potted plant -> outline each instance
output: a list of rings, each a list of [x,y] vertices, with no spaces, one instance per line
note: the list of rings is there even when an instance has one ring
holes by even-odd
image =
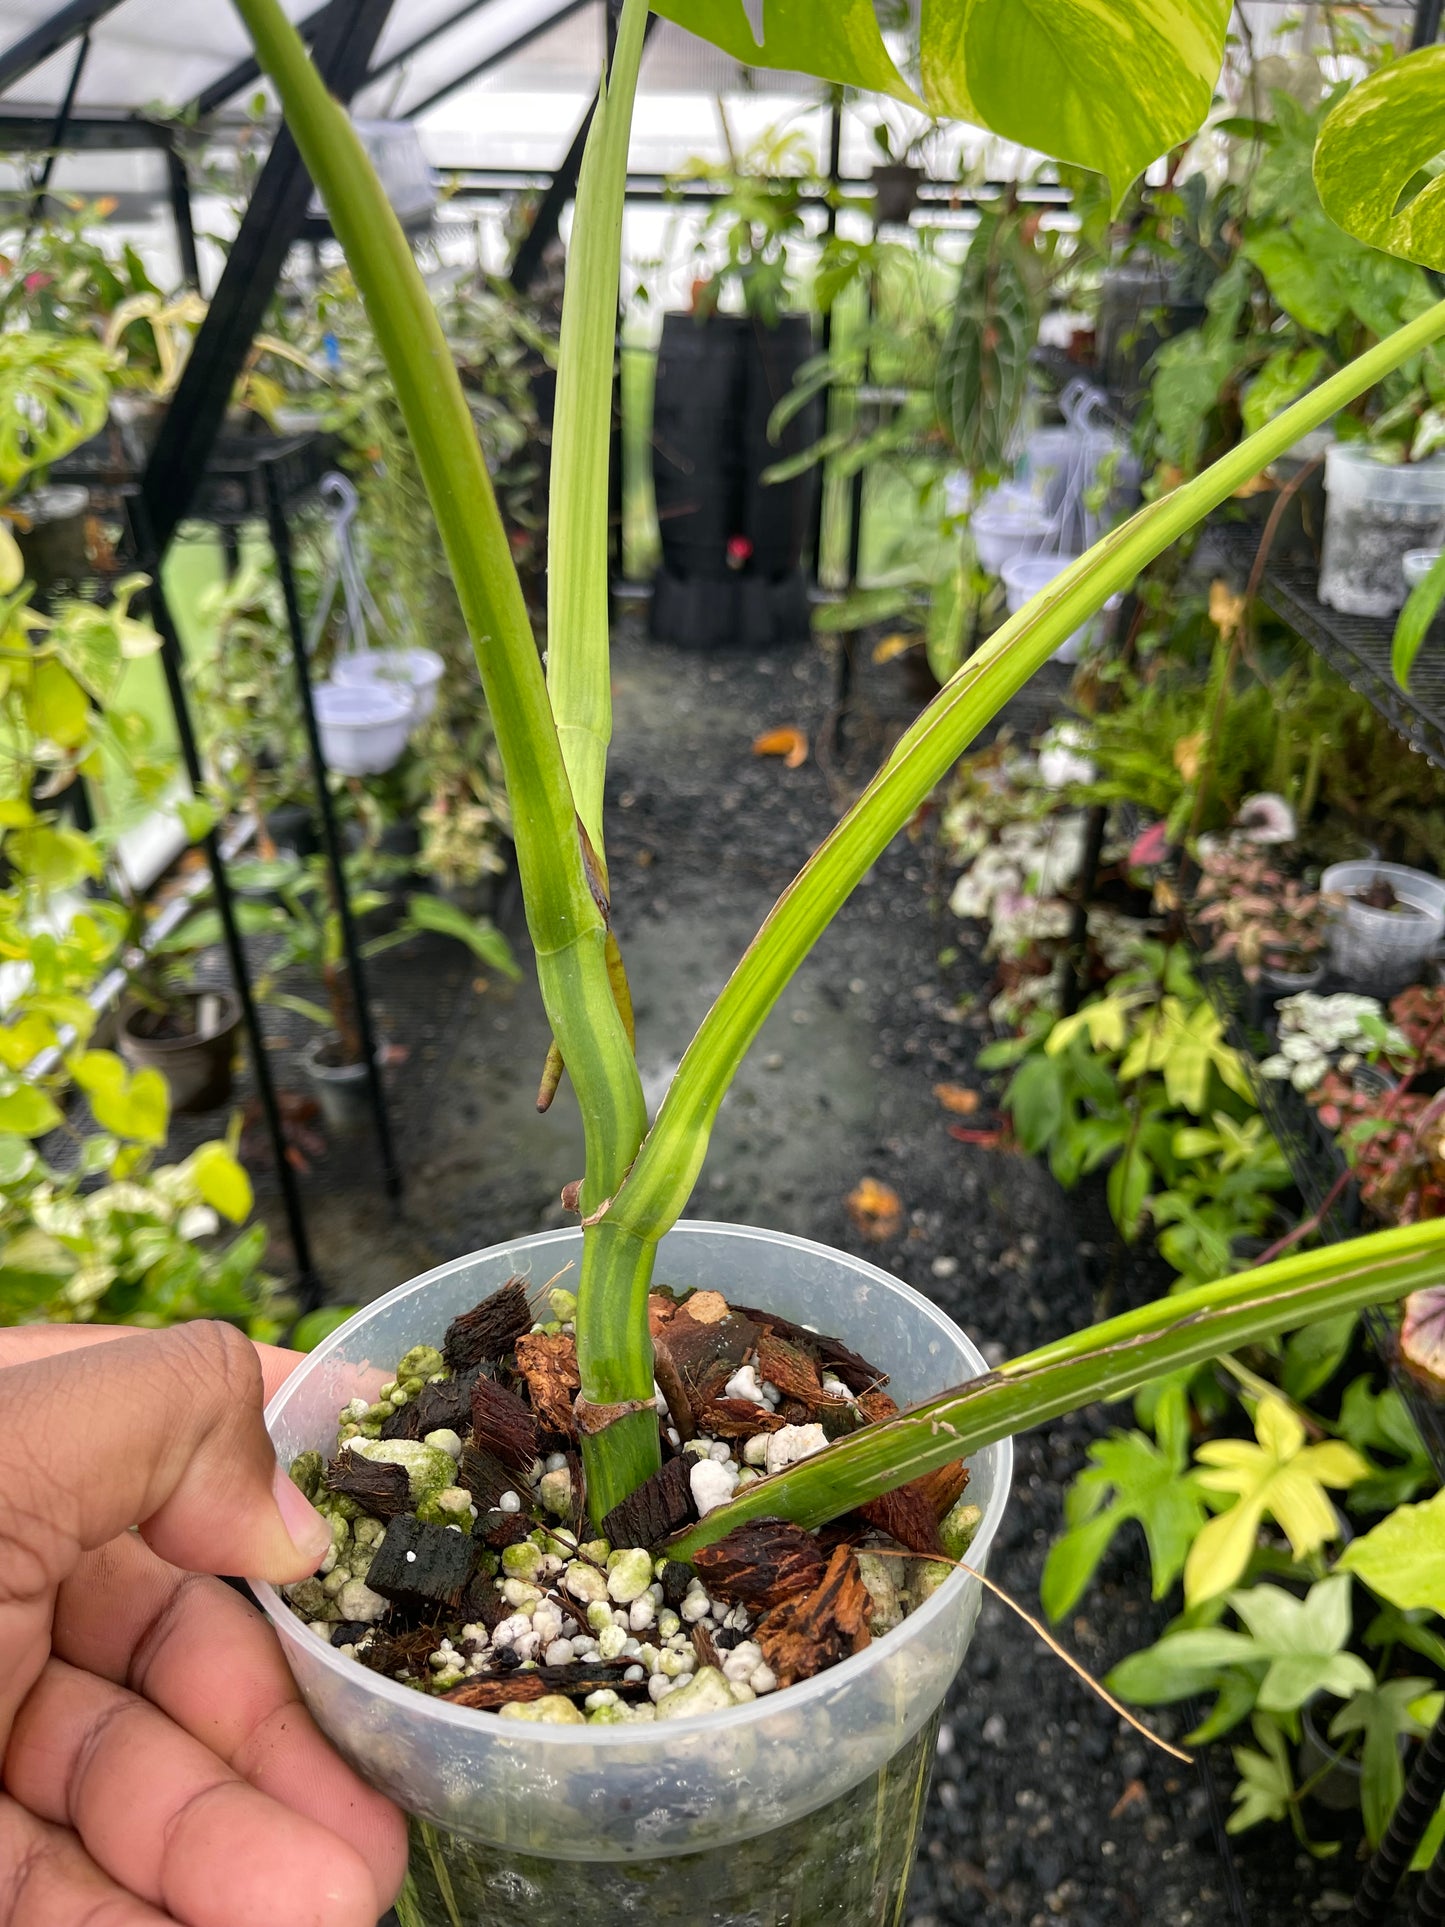
[[[1342,980],[1369,994],[1388,999],[1416,977],[1445,932],[1445,883],[1426,873],[1403,865],[1366,860],[1331,865],[1322,875],[1321,890],[1338,900],[1340,907],[1331,928],[1330,955],[1332,969]]]
[[[1338,906],[1323,892],[1310,890],[1255,848],[1224,845],[1202,852],[1195,900],[1203,906],[1194,913],[1194,922],[1211,933],[1210,958],[1234,957],[1247,984],[1262,985],[1274,997],[1315,990],[1323,979],[1331,911]]]
[[[1333,443],[1325,452],[1326,507],[1318,594],[1320,601],[1348,615],[1387,616],[1399,610],[1407,597],[1403,560],[1412,551],[1438,546],[1445,533],[1445,456],[1433,455],[1417,461],[1399,461],[1397,451],[1359,441]]]
[[[607,737],[606,466],[617,258],[631,103],[647,24],[643,0],[626,0],[580,183],[559,368],[546,678],[461,386],[451,379],[440,328],[405,242],[344,113],[328,96],[277,0],[237,0],[367,301],[396,382],[475,642],[511,795],[521,879],[555,1051],[547,1082],[566,1073],[579,1097],[588,1150],[576,1189],[568,1188],[582,1221],[562,1251],[576,1257],[575,1298],[531,1331],[536,1307],[522,1292],[473,1317],[460,1312],[462,1335],[483,1335],[448,1368],[443,1352],[405,1354],[390,1380],[376,1357],[380,1327],[349,1337],[343,1329],[272,1414],[284,1451],[424,1422],[466,1388],[473,1440],[495,1439],[499,1406],[475,1368],[527,1349],[534,1404],[520,1434],[508,1434],[514,1464],[549,1410],[548,1431],[576,1425],[577,1449],[552,1468],[581,1529],[597,1533],[620,1509],[665,1495],[666,1465],[681,1463],[659,1423],[650,1301],[659,1248],[684,1291],[701,1286],[693,1326],[741,1318],[738,1279],[757,1277],[761,1294],[792,1295],[755,1256],[733,1253],[719,1291],[699,1255],[710,1228],[680,1226],[714,1117],[736,1066],[798,964],[854,886],[1006,697],[1143,565],[1341,404],[1445,330],[1445,307],[1420,316],[1228,455],[1206,474],[1155,501],[1011,617],[900,740],[886,765],[784,896],[702,1026],[650,1120],[630,1031],[630,999],[617,934],[610,927],[602,812]],[[459,1922],[458,1882],[469,1917],[525,1892],[526,1917],[571,1921],[604,1876],[570,1857],[591,1852],[601,1825],[610,1858],[604,1902],[614,1918],[689,1880],[697,1893],[738,1894],[750,1859],[748,1837],[779,1833],[810,1817],[766,1803],[744,1811],[740,1797],[750,1771],[818,1788],[834,1860],[859,1858],[876,1872],[855,1919],[885,1919],[897,1911],[907,1854],[898,1851],[904,1810],[916,1815],[925,1761],[908,1752],[930,1715],[930,1686],[907,1712],[892,1712],[881,1744],[868,1711],[869,1681],[887,1674],[911,1644],[908,1622],[853,1653],[825,1727],[811,1718],[827,1687],[779,1692],[779,1715],[792,1705],[789,1759],[714,1667],[725,1695],[691,1732],[687,1720],[589,1720],[590,1708],[535,1713],[518,1739],[499,1716],[454,1704],[448,1714],[409,1688],[398,1694],[338,1649],[290,1632],[296,1668],[324,1726],[419,1815],[408,1919]],[[675,1531],[640,1523],[624,1554],[697,1562],[744,1527],[779,1520],[805,1532],[975,1456],[981,1488],[1000,1478],[1004,1460],[981,1455],[1020,1425],[1351,1305],[1392,1298],[1432,1275],[1445,1226],[1382,1233],[1193,1289],[861,1427],[762,1478],[687,1467],[690,1513]],[[1178,102],[1190,101],[1190,118],[1203,117],[1215,78],[1219,41],[1183,70],[1168,36],[1130,47],[1111,77],[1142,118],[1127,148],[1104,151],[1105,165],[1125,176],[1187,129]],[[410,1594],[400,1550],[429,1521],[406,1509],[434,1503],[472,1516],[467,1489],[441,1486],[465,1440],[455,1426],[440,1425],[372,1478],[371,1500],[414,1522],[400,1530],[388,1560]],[[822,63],[830,77],[895,88],[870,7],[817,18],[759,48],[740,18],[753,58]],[[387,1300],[397,1345],[426,1333],[444,1345],[462,1298],[513,1269],[514,1254],[537,1275],[555,1254],[502,1250],[459,1262]],[[828,1253],[795,1300],[846,1347],[878,1311],[881,1281]],[[860,1602],[847,1546],[836,1546],[838,1583],[829,1600],[806,1594],[835,1635],[861,1646]],[[334,1596],[386,1603],[368,1582],[393,1528],[370,1532],[349,1553]],[[935,1646],[956,1640],[977,1600],[974,1580],[954,1572],[935,1594]],[[892,1342],[880,1365],[911,1395],[912,1310],[887,1311]],[[898,1774],[913,1788],[912,1801],[848,1799],[836,1832],[830,1790]],[[490,1513],[551,1532],[509,1485],[491,1505],[484,1464],[467,1469]],[[438,1557],[469,1584],[471,1549],[459,1515]],[[1019,100],[994,118],[1020,139],[1051,123]],[[859,1287],[834,1301],[832,1318],[818,1288],[837,1266]],[[690,0],[668,0],[666,12],[706,31],[711,14]],[[808,1918],[809,1902],[777,1889],[770,1918]],[[584,1797],[617,1786],[615,1832]],[[673,1790],[655,1814],[627,1793]],[[678,1436],[685,1393],[662,1394]],[[758,1307],[773,1336],[789,1314]],[[508,1801],[509,1785],[535,1789],[523,1807]],[[1090,30],[1092,62],[1113,44]],[[893,1673],[888,1705],[898,1709],[902,1673]],[[407,1461],[426,1474],[413,1492]]]
[[[190,917],[127,973],[127,994],[119,1012],[117,1046],[121,1057],[134,1069],[150,1068],[159,1071],[167,1085],[172,1111],[188,1114],[213,1109],[229,1102],[233,1091],[235,1058],[242,1016],[239,998],[229,989],[201,988],[194,983],[191,967],[202,948],[219,939],[219,925],[211,912],[209,924]]]

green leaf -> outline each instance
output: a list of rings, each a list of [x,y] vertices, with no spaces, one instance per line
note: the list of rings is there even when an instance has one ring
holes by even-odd
[[[1254,1414],[1258,1444],[1232,1439],[1206,1441],[1197,1451],[1200,1485],[1207,1491],[1232,1495],[1237,1502],[1208,1522],[1195,1540],[1185,1566],[1185,1596],[1190,1605],[1230,1589],[1245,1572],[1263,1518],[1272,1516],[1286,1533],[1296,1559],[1301,1559],[1339,1535],[1339,1522],[1325,1488],[1346,1487],[1369,1474],[1369,1466],[1352,1448],[1335,1440],[1307,1446],[1302,1422],[1283,1400],[1273,1395],[1261,1398]]]
[[[1336,1714],[1329,1726],[1330,1738],[1340,1740],[1355,1732],[1363,1733],[1361,1800],[1367,1840],[1372,1849],[1378,1845],[1404,1789],[1399,1747],[1401,1737],[1423,1738],[1429,1729],[1413,1709],[1413,1703],[1429,1690],[1431,1682],[1423,1678],[1400,1678],[1362,1688]]]
[[[65,666],[55,659],[42,659],[35,664],[31,685],[26,698],[27,720],[37,736],[65,748],[73,748],[85,741],[90,725],[90,705],[85,693]]]
[[[1345,1314],[1338,1318],[1313,1324],[1290,1336],[1286,1344],[1281,1381],[1284,1391],[1295,1403],[1305,1403],[1331,1379],[1349,1352],[1357,1322],[1354,1314]]]
[[[1441,116],[1445,101],[1445,46],[1422,49],[1390,62],[1348,92],[1327,118],[1316,146],[1314,180],[1325,210],[1347,233],[1385,252],[1438,269],[1445,268],[1445,177],[1436,175],[1410,194],[1421,171],[1429,172],[1441,149]]]
[[[103,866],[99,851],[91,840],[79,831],[55,828],[45,824],[36,824],[30,827],[12,831],[6,839],[5,848],[13,863],[43,890],[62,890],[71,888],[86,879],[99,876]]]
[[[1353,1540],[1340,1557],[1338,1569],[1355,1573],[1377,1596],[1404,1610],[1423,1607],[1445,1615],[1445,1491],[1420,1504],[1401,1506],[1368,1533]]]
[[[1138,1235],[1145,1203],[1154,1179],[1153,1167],[1137,1137],[1134,1142],[1126,1146],[1122,1155],[1110,1169],[1106,1183],[1106,1193],[1111,1215],[1125,1242],[1133,1242]]]
[[[1076,1603],[1117,1531],[1132,1519],[1143,1527],[1150,1554],[1155,1600],[1163,1598],[1182,1570],[1188,1548],[1206,1518],[1194,1478],[1185,1469],[1182,1456],[1169,1457],[1140,1432],[1119,1432],[1090,1446],[1088,1467],[1077,1477],[1067,1496],[1066,1512],[1071,1528],[1050,1548],[1041,1580],[1041,1599],[1050,1618],[1056,1620]]]
[[[408,901],[408,921],[417,928],[457,938],[468,946],[477,958],[513,981],[520,981],[522,973],[505,938],[488,920],[470,917],[451,901],[429,893],[413,895]]]
[[[819,7],[814,0],[766,0],[762,10],[763,40],[759,45],[742,0],[655,0],[654,12],[719,47],[746,66],[805,73],[828,81],[920,104],[895,67],[882,40],[872,0],[828,0],[827,7]]]
[[[109,1051],[86,1051],[70,1061],[70,1069],[78,1086],[85,1092],[92,1113],[101,1128],[133,1142],[157,1145],[165,1143],[169,1114],[169,1099],[167,1083],[159,1071],[147,1068],[131,1074],[118,1056]]]
[[[357,1307],[345,1305],[318,1309],[303,1316],[296,1324],[290,1334],[288,1342],[291,1348],[302,1353],[309,1353],[356,1315]]]
[[[105,424],[109,407],[112,359],[100,342],[82,335],[62,336],[38,330],[11,330],[0,337],[0,495],[9,498],[32,471],[50,465],[97,433]]]
[[[19,1085],[0,1098],[0,1131],[25,1139],[41,1136],[58,1127],[63,1121],[62,1114],[49,1095],[33,1086]]]
[[[226,1145],[220,1142],[212,1142],[201,1146],[187,1161],[185,1167],[201,1198],[221,1215],[234,1223],[241,1223],[249,1216],[254,1202],[251,1182],[247,1173]]]
[[[1421,648],[1445,598],[1445,549],[1441,549],[1423,579],[1412,587],[1398,618],[1392,642],[1392,669],[1395,679],[1402,689],[1408,688],[1410,675]]]
[[[1264,1711],[1293,1712],[1321,1692],[1344,1700],[1374,1683],[1369,1666],[1354,1653],[1344,1650],[1351,1633],[1350,1598],[1352,1584],[1346,1575],[1336,1574],[1314,1584],[1303,1601],[1279,1587],[1262,1585],[1230,1594],[1229,1603],[1250,1632],[1251,1657],[1268,1660],[1268,1668],[1259,1689],[1257,1705]]]
[[[1322,349],[1310,348],[1281,348],[1270,355],[1247,390],[1242,404],[1242,415],[1246,432],[1251,433],[1264,425],[1311,386],[1318,378],[1325,366],[1325,357]]]
[[[1154,159],[1195,133],[1209,111],[1223,56],[1230,0],[1111,0],[1107,9],[1085,0],[923,0],[922,71],[925,93],[934,112],[956,115],[1041,152],[1098,171],[1108,178],[1113,213],[1130,185]]]
[[[218,818],[214,805],[207,798],[191,796],[179,800],[176,807],[178,816],[189,843],[200,843],[217,826]]]
[[[1264,1821],[1283,1821],[1291,1816],[1294,1785],[1284,1738],[1276,1725],[1265,1717],[1256,1714],[1252,1730],[1264,1751],[1241,1747],[1232,1749],[1233,1760],[1240,1777],[1233,1794],[1235,1809],[1226,1823],[1226,1831],[1232,1834],[1244,1831]]]
[[[1034,1153],[1044,1149],[1063,1124],[1064,1112],[1061,1075],[1054,1062],[1043,1054],[1024,1060],[1009,1085],[1003,1101],[1012,1115],[1018,1140],[1025,1150]]]

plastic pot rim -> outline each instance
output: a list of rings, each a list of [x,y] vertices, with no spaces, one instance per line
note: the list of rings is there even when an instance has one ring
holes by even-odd
[[[921,1607],[867,1647],[812,1678],[740,1706],[679,1721],[679,1730],[734,1735],[770,1718],[784,1696],[793,1707],[841,1696],[879,1660],[957,1610],[973,1576],[961,1569],[953,1571]],[[271,1584],[252,1578],[250,1588],[273,1625],[308,1641],[308,1653],[330,1672],[415,1720],[419,1712],[447,1727],[476,1731],[478,1712],[418,1692],[342,1656],[303,1625]],[[749,1242],[771,1237],[828,1257],[863,1272],[907,1298],[955,1343],[961,1336],[981,1375],[990,1369],[966,1333],[912,1286],[863,1260],[817,1241],[756,1227],[699,1219],[680,1220],[676,1230],[738,1236]],[[529,1746],[574,1750],[636,1750],[641,1745],[667,1750],[670,1721],[650,1725],[576,1725],[539,1722],[522,1725]],[[970,1565],[984,1564],[1010,1496],[1013,1470],[1013,1440],[1008,1436],[978,1450],[998,1453],[994,1494],[968,1550]],[[355,1321],[350,1321],[316,1348],[268,1404],[264,1416],[269,1431],[277,1425],[303,1371],[327,1363]],[[362,1309],[361,1318],[406,1296],[426,1290],[437,1277],[477,1254],[465,1254],[402,1284]],[[575,1228],[526,1236],[528,1252],[577,1243]],[[512,1240],[488,1250],[506,1251],[522,1241]]]

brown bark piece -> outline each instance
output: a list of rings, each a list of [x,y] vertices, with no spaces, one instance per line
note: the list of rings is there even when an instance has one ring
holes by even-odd
[[[780,1429],[788,1422],[781,1414],[753,1404],[747,1399],[719,1397],[701,1406],[696,1413],[697,1428],[702,1435],[716,1439],[743,1439]]]
[[[957,1502],[968,1485],[970,1474],[968,1466],[960,1460],[937,1469],[914,1482],[929,1502],[936,1520],[941,1521]]]
[[[436,1384],[429,1384],[383,1423],[381,1437],[387,1440],[398,1438],[421,1440],[430,1432],[443,1429],[452,1430],[465,1437],[470,1421],[473,1374],[464,1373]]]
[[[468,1492],[479,1511],[484,1513],[497,1508],[504,1492],[516,1489],[514,1476],[493,1453],[470,1443],[464,1446],[460,1463],[458,1481]]]
[[[857,1400],[859,1409],[870,1423],[881,1423],[899,1415],[900,1408],[888,1394],[880,1390],[861,1392]]]
[[[569,1334],[531,1333],[517,1341],[515,1348],[518,1368],[526,1382],[535,1414],[544,1430],[575,1440],[578,1434],[572,1404],[581,1386],[575,1339]]]
[[[540,1670],[519,1671],[496,1675],[480,1675],[462,1682],[438,1696],[448,1702],[481,1711],[498,1711],[504,1704],[531,1701],[542,1698],[553,1689],[543,1681]]]
[[[707,1622],[702,1620],[694,1623],[690,1629],[691,1639],[700,1667],[712,1667],[721,1672],[723,1656],[719,1651]]]
[[[758,1375],[760,1379],[775,1386],[783,1395],[809,1405],[823,1396],[821,1378],[816,1362],[802,1347],[775,1333],[764,1331],[758,1339]]]
[[[513,1514],[485,1515],[491,1521],[481,1535],[484,1542],[491,1549],[500,1551],[526,1538],[533,1528],[533,1522],[529,1512],[524,1510]]]
[[[436,1626],[429,1626],[379,1634],[359,1657],[368,1668],[391,1678],[402,1676],[415,1679],[426,1678],[429,1673],[428,1658],[440,1643],[443,1634]]]
[[[872,1604],[851,1547],[839,1546],[832,1555],[820,1586],[776,1607],[764,1616],[755,1635],[781,1687],[816,1674],[869,1644],[868,1619]]]
[[[814,1590],[822,1583],[827,1563],[813,1536],[796,1525],[776,1520],[764,1520],[737,1527],[722,1539],[698,1551],[695,1557],[696,1569],[710,1595],[758,1609],[770,1608]]]
[[[818,1359],[821,1366],[836,1376],[856,1395],[888,1383],[888,1374],[829,1335],[811,1331],[775,1313],[735,1304],[734,1313],[797,1345]]]
[[[717,1293],[699,1293],[684,1303],[665,1327],[665,1342],[676,1367],[690,1385],[700,1385],[709,1368],[721,1363],[730,1367],[728,1374],[740,1367],[755,1346],[760,1331],[754,1321],[728,1309]],[[694,1315],[694,1305],[698,1306],[702,1315]],[[716,1315],[719,1305],[724,1305],[722,1315]]]
[[[524,1282],[520,1277],[514,1277],[505,1286],[453,1321],[445,1333],[442,1349],[447,1364],[455,1371],[465,1372],[485,1363],[497,1362],[512,1350],[516,1340],[529,1331],[534,1319]]]
[[[696,1517],[689,1484],[690,1460],[683,1458],[671,1459],[603,1518],[602,1533],[615,1548],[645,1547],[650,1550]]]
[[[938,1518],[924,1480],[920,1479],[898,1488],[858,1508],[863,1518],[910,1550],[923,1555],[939,1555],[943,1551],[938,1532]]]
[[[537,1457],[537,1420],[523,1401],[493,1380],[479,1376],[472,1388],[472,1441],[479,1450],[489,1452],[507,1468],[525,1476]]]
[[[411,1508],[410,1483],[405,1469],[401,1465],[371,1461],[358,1452],[344,1450],[326,1467],[325,1482],[327,1490],[353,1499],[375,1518],[388,1520]]]

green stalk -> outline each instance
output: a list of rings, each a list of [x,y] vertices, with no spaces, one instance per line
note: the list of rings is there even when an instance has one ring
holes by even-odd
[[[1435,1220],[1292,1256],[1236,1276],[1185,1291],[1057,1341],[829,1448],[825,1453],[753,1485],[670,1542],[668,1552],[685,1560],[745,1522],[765,1517],[787,1519],[807,1528],[820,1526],[887,1490],[965,1457],[990,1443],[1091,1403],[1118,1399],[1159,1377],[1313,1321],[1392,1300],[1439,1281],[1445,1244],[1445,1220]]]
[[[625,0],[617,37],[613,71],[604,78],[581,166],[566,277],[558,360],[558,381],[550,475],[547,687],[576,806],[598,857],[604,861],[603,792],[611,725],[607,540],[613,384],[622,233],[630,130],[648,12],[647,0]]]
[[[900,740],[891,757],[778,901],[693,1039],[609,1218],[641,1242],[658,1240],[682,1213],[701,1168],[715,1115],[739,1064],[783,989],[847,897],[981,729],[1076,628],[1096,614],[1111,595],[1127,590],[1145,566],[1303,436],[1445,332],[1445,303],[1440,303],[1371,349],[1192,480],[1141,511],[1102,540],[1009,620],[958,672]]]
[[[647,1124],[639,1076],[607,975],[605,923],[589,884],[577,829],[577,814],[519,582],[468,406],[443,331],[408,244],[347,115],[328,93],[277,0],[235,0],[263,67],[272,80],[307,167],[320,188],[387,364],[447,553],[496,732],[511,804],[519,869],[544,1006],[578,1094],[586,1134],[587,1162],[582,1199],[585,1212],[615,1192]]]

